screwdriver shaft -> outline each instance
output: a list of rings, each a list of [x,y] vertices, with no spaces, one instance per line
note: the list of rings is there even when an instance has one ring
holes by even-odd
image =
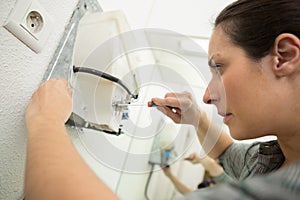
[[[114,104],[114,106],[148,106],[145,104],[129,104],[124,103],[120,104]]]
[[[114,104],[112,105],[118,107],[127,106],[143,106],[152,107],[156,107],[157,105],[152,101],[148,101],[147,104],[128,104],[124,103],[120,104]],[[177,112],[176,108],[170,106],[166,106],[171,109],[173,113],[177,113]]]
[[[156,105],[154,102],[150,101],[148,102],[146,103],[148,104],[129,104],[123,103],[117,104],[113,104],[113,106],[120,106],[118,107],[127,106],[144,106],[151,107],[155,107]]]

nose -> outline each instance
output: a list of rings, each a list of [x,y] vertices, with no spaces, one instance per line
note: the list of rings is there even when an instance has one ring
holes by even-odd
[[[218,84],[214,83],[216,82],[211,80],[206,89],[203,97],[203,102],[207,104],[215,104],[215,106],[220,99],[220,96],[218,91],[219,91],[216,85]]]
[[[207,104],[211,104],[212,102],[211,96],[210,93],[209,88],[207,87],[204,94],[203,98],[203,102]]]

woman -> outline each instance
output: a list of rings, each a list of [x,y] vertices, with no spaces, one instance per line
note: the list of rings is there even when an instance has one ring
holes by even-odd
[[[279,139],[270,142],[252,145],[236,144],[223,132],[209,155],[215,158],[219,157],[224,166],[225,172],[231,176],[241,180],[256,174],[264,174],[282,168],[298,161],[300,157],[300,114],[300,106],[299,102],[300,96],[300,5],[299,1],[289,0],[260,0],[256,1],[250,0],[239,0],[225,8],[216,19],[215,26],[209,45],[209,63],[212,70],[213,77],[203,98],[204,102],[208,104],[214,104],[223,118],[224,123],[228,125],[232,137],[239,140],[257,138],[262,136],[275,135]],[[190,109],[195,110],[192,100],[186,93],[178,94],[170,93],[163,99],[154,98],[153,101],[158,105],[162,105],[161,109],[176,122],[184,120],[191,114]],[[199,140],[203,141],[210,124],[203,112],[199,111],[200,124],[198,130]],[[219,87],[215,87],[216,82],[221,80],[225,89],[226,99]],[[293,185],[299,189],[300,178],[299,173]],[[178,107],[178,112],[172,112],[166,106]],[[285,195],[291,195],[287,191]],[[292,183],[292,180],[285,180]],[[184,105],[189,105],[187,109]]]
[[[250,177],[238,183],[223,184],[207,189],[190,193],[184,198],[191,199],[299,199],[300,193],[300,114],[300,40],[300,5],[299,0],[241,0],[233,3],[223,10],[216,20],[215,27],[209,46],[209,56],[213,77],[203,98],[206,103],[215,105],[218,109],[219,114],[224,117],[224,123],[228,125],[232,137],[239,139],[247,139],[270,135],[276,135],[279,139],[271,143],[249,147],[237,146],[226,134],[221,134],[216,144],[209,155],[214,158],[219,157],[224,166],[225,172],[242,180],[251,174],[268,173],[267,175]],[[51,80],[42,85],[33,96],[26,112],[26,119],[28,131],[28,151],[25,186],[26,199],[113,199],[117,197],[105,185],[88,167],[80,157],[72,145],[64,127],[64,123],[70,114],[72,101],[67,92],[67,84],[60,80]],[[202,142],[210,125],[204,113],[196,107],[186,93],[179,95],[179,99],[173,94],[167,94],[165,99],[152,99],[155,103],[165,110],[167,115],[177,122],[192,123],[187,119],[200,117],[200,123],[196,124],[199,138]],[[214,87],[215,83],[219,78],[223,81],[226,97]],[[177,107],[178,112],[174,113],[165,106]],[[259,162],[262,166],[255,168]],[[180,104],[188,107],[179,107]]]

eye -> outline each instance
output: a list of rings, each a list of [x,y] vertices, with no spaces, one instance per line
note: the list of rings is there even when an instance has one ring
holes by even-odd
[[[217,73],[221,74],[222,72],[223,66],[220,64],[215,64],[211,66],[211,67],[215,73]]]
[[[222,68],[221,64],[216,64],[214,67],[215,69],[219,71],[220,69],[221,71],[221,66]]]

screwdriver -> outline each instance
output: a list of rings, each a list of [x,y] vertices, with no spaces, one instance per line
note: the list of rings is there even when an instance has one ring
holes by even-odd
[[[157,105],[152,101],[148,101],[147,104],[123,104],[125,103],[121,104],[113,104],[113,106],[121,106],[119,107],[126,106],[143,106],[152,107],[156,107]],[[176,113],[177,112],[176,108],[170,106],[166,106],[171,109],[173,113]]]
[[[152,101],[148,101],[147,104],[132,104],[126,103],[128,104],[124,103],[118,104],[113,104],[113,106],[121,106],[119,107],[124,106],[142,106],[153,107],[158,106]]]

